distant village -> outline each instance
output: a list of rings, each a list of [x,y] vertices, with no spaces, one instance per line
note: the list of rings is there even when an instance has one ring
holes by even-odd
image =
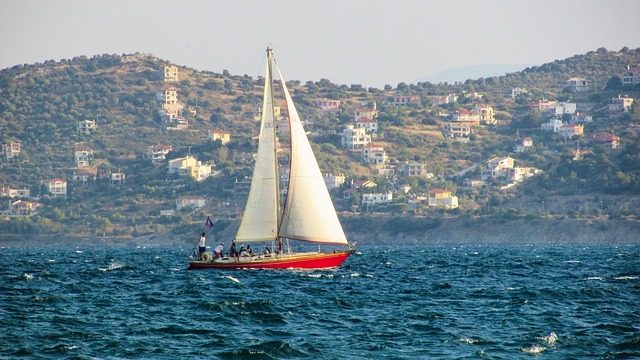
[[[368,167],[391,179],[392,188],[383,192],[368,191],[378,185],[370,180],[352,181],[345,185],[348,175],[339,173],[326,173],[324,178],[329,191],[344,199],[350,199],[357,193],[361,194],[358,205],[367,208],[391,203],[395,195],[402,193],[406,199],[408,210],[416,210],[421,204],[430,208],[454,209],[458,207],[458,198],[452,189],[433,188],[424,193],[414,192],[411,186],[402,181],[403,177],[433,178],[434,174],[430,172],[428,163],[412,161],[396,162],[387,155],[387,149],[375,142],[385,137],[383,131],[379,128],[377,103],[361,103],[353,113],[352,121],[343,128],[340,134],[342,147]],[[595,104],[589,103],[574,103],[541,98],[533,107],[546,119],[539,131],[552,133],[568,141],[577,137],[587,137],[592,143],[617,148],[622,138],[610,133],[590,133],[587,128],[594,120],[590,114]],[[478,176],[464,178],[463,187],[472,188],[499,183],[500,190],[511,188],[541,173],[540,169],[518,165],[512,156],[504,156],[487,159],[457,173],[461,177],[472,170]],[[41,185],[51,197],[67,197],[68,184],[93,184],[98,179],[106,179],[112,186],[125,183],[128,175],[121,171],[100,172],[94,162],[94,150],[83,146],[70,155],[70,177],[43,180]],[[188,130],[190,123],[183,115],[185,111],[195,114],[197,110],[180,102],[177,88],[173,84],[179,80],[179,68],[171,65],[163,67],[161,84],[154,95],[158,102],[156,126],[172,131]],[[441,135],[461,143],[468,142],[477,127],[490,127],[497,124],[493,107],[486,105],[476,105],[472,109],[449,112],[442,110],[438,115],[442,122]],[[200,161],[191,155],[169,160],[165,157],[173,150],[171,144],[157,144],[147,148],[144,157],[154,165],[166,167],[166,173],[190,178],[197,182],[218,174],[215,164]],[[42,205],[37,198],[31,197],[30,190],[9,184],[3,184],[1,196],[19,199],[3,205],[0,213],[6,217],[18,217],[36,214]],[[199,196],[178,196],[173,207],[162,208],[160,216],[170,216],[185,208],[196,209],[214,205],[209,203],[212,199]],[[608,111],[611,118],[629,111],[636,99],[621,95],[609,100]],[[12,142],[2,144],[2,161],[18,161],[22,150],[30,147],[29,143]],[[536,146],[530,136],[521,136],[519,130],[513,137],[513,153],[528,152]],[[223,146],[232,141],[234,134],[224,129],[208,129],[205,141],[219,141]],[[313,104],[324,113],[342,111],[343,105],[339,100],[317,99]],[[640,85],[640,68],[631,68],[619,75],[625,87]],[[590,81],[581,78],[566,79],[565,87],[574,92],[589,91]],[[99,130],[96,120],[85,120],[77,123],[77,133],[89,136]],[[394,96],[391,105],[404,107],[419,106],[420,99],[412,96]],[[239,198],[247,195],[251,182],[250,176],[230,184]],[[458,101],[459,94],[451,93],[433,97],[434,105],[450,104]],[[576,161],[588,155],[592,150],[575,148],[573,154]],[[284,188],[288,179],[288,168],[283,165],[280,169],[280,182]],[[288,131],[284,117],[279,115],[278,133]],[[523,88],[513,88],[510,95],[514,99],[528,91]],[[481,99],[483,94],[473,93],[464,96],[473,99]],[[240,211],[236,208],[224,210],[231,212]],[[338,195],[334,189],[343,189]],[[248,162],[254,161],[249,153]]]

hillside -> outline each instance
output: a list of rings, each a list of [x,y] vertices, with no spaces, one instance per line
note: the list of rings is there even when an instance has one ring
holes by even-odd
[[[629,66],[640,64],[640,48],[617,51],[602,49],[502,76],[453,84],[439,83],[400,84],[379,89],[333,84],[327,78],[315,83],[287,82],[310,134],[323,172],[344,173],[348,180],[370,179],[378,185],[371,192],[395,191],[393,204],[365,207],[358,203],[359,197],[344,200],[340,191],[332,193],[339,211],[374,212],[430,219],[446,218],[501,219],[570,219],[637,222],[640,215],[640,107],[635,104],[628,112],[610,116],[607,105],[621,94],[639,99],[639,87],[622,87],[619,76]],[[6,216],[0,222],[0,236],[6,239],[55,234],[86,236],[132,237],[168,231],[177,234],[194,234],[192,223],[199,224],[208,213],[223,224],[225,218],[238,216],[245,198],[233,190],[235,182],[251,175],[251,159],[258,127],[255,117],[261,105],[262,79],[203,71],[178,66],[179,81],[165,84],[161,71],[171,63],[147,54],[93,56],[17,66],[0,71],[0,144],[21,143],[21,153],[0,163],[0,185],[17,189],[28,189],[31,195],[25,201],[37,200],[43,206],[29,216]],[[362,162],[359,154],[341,148],[340,134],[360,106],[377,103],[380,135],[374,142],[385,149],[394,176],[380,175],[375,168]],[[582,104],[594,120],[584,124],[584,135],[566,139],[540,130],[540,125],[549,119],[533,106],[540,98]],[[541,173],[511,189],[501,191],[499,182],[483,187],[466,188],[464,180],[477,177],[488,158],[511,155],[519,165],[540,168]],[[199,182],[167,173],[166,163],[153,165],[144,155],[149,147],[160,144],[172,146],[167,159],[190,155],[215,165],[215,176]],[[497,124],[475,126],[466,143],[443,137],[442,128],[451,120],[443,115],[472,109],[477,105],[494,108]],[[89,167],[98,178],[90,183],[69,183],[68,197],[54,197],[44,189],[41,182],[55,178],[70,179],[78,169],[73,152],[86,147],[93,152]],[[180,130],[167,126],[157,113],[162,107],[156,98],[157,91],[167,85],[175,87],[188,127]],[[460,206],[455,209],[432,208],[419,204],[416,209],[408,207],[409,201],[433,188],[446,188],[458,195]],[[159,211],[173,209],[179,196],[206,196],[208,205],[204,209],[178,211],[172,216],[161,216]],[[399,171],[407,160],[425,163],[433,178],[402,176]],[[613,149],[591,142],[591,136],[602,133],[620,136],[620,147]],[[565,87],[566,80],[573,77],[589,79],[590,90],[575,93]],[[515,133],[531,138],[535,146],[527,152],[513,153]],[[340,112],[319,111],[313,102],[323,99],[341,100]],[[233,134],[231,143],[207,140],[208,130],[222,129]],[[95,119],[97,130],[88,134],[77,132],[78,122]],[[407,106],[393,106],[395,96],[410,96],[419,100]],[[457,102],[438,105],[435,97],[458,93]],[[126,182],[114,184],[106,178],[113,173],[126,173]],[[590,150],[590,155],[576,161],[572,149]],[[512,100],[511,89],[524,87],[528,91]],[[343,217],[347,228],[358,218],[352,215]],[[1,211],[17,198],[4,197]],[[399,192],[398,185],[411,185],[410,193]],[[456,173],[468,168],[473,169],[462,175]]]

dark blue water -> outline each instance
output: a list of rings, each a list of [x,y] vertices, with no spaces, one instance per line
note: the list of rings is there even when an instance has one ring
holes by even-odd
[[[217,270],[185,271],[188,248],[82,248],[0,249],[0,358],[73,358],[78,359],[113,358],[176,359],[180,358],[315,359],[427,359],[440,358],[525,359],[640,358],[640,245],[540,246],[492,246],[432,247],[428,246],[362,247],[340,269],[329,271]],[[559,339],[550,345],[544,339],[553,331]]]

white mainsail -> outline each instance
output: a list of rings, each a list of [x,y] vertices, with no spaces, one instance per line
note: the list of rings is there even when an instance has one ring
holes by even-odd
[[[243,217],[235,239],[238,242],[265,241],[275,240],[277,236],[279,205],[279,197],[277,173],[276,137],[275,132],[272,69],[271,65],[272,57],[271,51],[267,51],[267,58],[268,63],[266,71],[260,133],[256,161],[249,195]]]
[[[284,210],[279,232],[279,236],[291,239],[333,244],[349,244],[338,218],[325,183],[296,109],[279,68],[276,63],[277,69],[283,90],[289,116],[291,145],[290,176],[286,200],[284,206]]]

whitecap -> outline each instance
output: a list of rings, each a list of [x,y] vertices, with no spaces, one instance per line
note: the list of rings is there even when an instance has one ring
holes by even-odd
[[[309,274],[306,276],[310,277],[315,278],[321,278],[322,276],[322,274]]]
[[[521,348],[521,350],[527,353],[534,354],[540,353],[546,350],[546,348],[542,346],[534,345],[529,347],[523,348]]]
[[[349,275],[351,276],[349,277],[358,277],[361,275],[358,273],[353,273]]]
[[[25,273],[23,276],[25,280],[31,280],[33,279],[33,275],[31,274]]]
[[[585,281],[588,280],[597,280],[601,281],[603,280],[602,277],[588,277],[584,279]]]
[[[618,277],[614,277],[615,280],[635,280],[639,278],[636,276],[620,276]]]
[[[579,263],[582,261],[576,260],[569,260],[565,261],[565,263]]]
[[[80,254],[84,252],[81,250],[75,250],[75,254],[76,253]]]
[[[480,341],[468,338],[461,338],[457,341],[469,344],[475,344],[479,342]]]
[[[542,340],[546,343],[550,345],[551,345],[555,344],[558,339],[558,337],[555,332],[550,332],[548,336],[541,337],[540,340]]]
[[[237,283],[241,283],[240,282],[237,278],[230,276],[222,276],[222,278],[225,278],[233,281]]]
[[[100,271],[109,271],[119,269],[123,267],[123,265],[118,263],[112,263],[106,268],[99,268]]]

